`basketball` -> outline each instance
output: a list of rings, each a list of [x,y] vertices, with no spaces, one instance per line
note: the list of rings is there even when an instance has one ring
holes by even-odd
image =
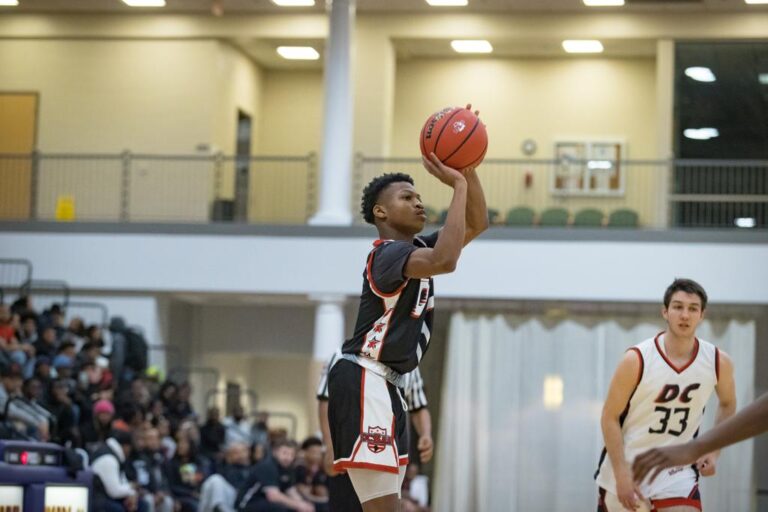
[[[428,157],[432,151],[444,165],[460,170],[471,167],[475,167],[481,163],[486,153],[488,142],[486,127],[472,111],[463,107],[450,107],[441,110],[428,118],[421,131],[420,140],[421,153]]]

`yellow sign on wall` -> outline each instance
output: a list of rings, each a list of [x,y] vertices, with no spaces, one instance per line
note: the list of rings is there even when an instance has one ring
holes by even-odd
[[[55,219],[58,221],[71,221],[75,220],[75,199],[73,195],[60,195],[57,199],[55,214]]]

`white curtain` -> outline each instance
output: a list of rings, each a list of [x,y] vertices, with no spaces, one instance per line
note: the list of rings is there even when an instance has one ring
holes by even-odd
[[[584,317],[559,320],[528,316],[455,313],[451,320],[442,393],[439,438],[437,442],[434,509],[438,512],[498,511],[513,512],[595,510],[597,491],[593,477],[603,445],[599,422],[602,404],[613,370],[627,348],[661,331],[664,323],[648,318]],[[749,512],[752,498],[752,442],[745,442],[727,450],[720,459],[717,476],[702,480],[703,499],[708,510]],[[739,407],[752,400],[755,344],[754,321],[705,321],[698,334],[727,352],[734,359]],[[704,425],[710,429],[717,399],[713,394]]]

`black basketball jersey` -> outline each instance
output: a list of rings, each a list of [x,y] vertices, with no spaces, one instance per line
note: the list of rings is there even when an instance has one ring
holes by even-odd
[[[409,279],[404,276],[405,265],[411,253],[421,247],[434,247],[440,232],[436,232],[427,236],[415,237],[412,244],[406,241],[378,240],[374,243],[374,249],[369,253],[366,267],[363,273],[363,287],[354,335],[343,344],[342,352],[370,358],[380,362],[401,374],[411,372],[419,363],[428,346],[432,329],[434,301],[433,278]]]

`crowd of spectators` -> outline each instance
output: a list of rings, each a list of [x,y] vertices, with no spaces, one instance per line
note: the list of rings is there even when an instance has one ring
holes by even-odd
[[[120,318],[113,318],[107,330],[98,325],[88,325],[78,316],[65,323],[65,310],[56,304],[39,313],[25,296],[9,306],[0,304],[0,437],[55,442],[87,456],[82,458],[94,473],[93,510],[178,512],[273,511],[328,511],[327,477],[323,471],[323,446],[319,439],[310,437],[299,446],[281,430],[269,431],[267,414],[257,414],[252,420],[238,404],[225,419],[216,407],[209,408],[204,419],[199,418],[190,401],[192,389],[188,382],[163,381],[160,371],[147,367],[147,346],[140,333],[127,327]]]

